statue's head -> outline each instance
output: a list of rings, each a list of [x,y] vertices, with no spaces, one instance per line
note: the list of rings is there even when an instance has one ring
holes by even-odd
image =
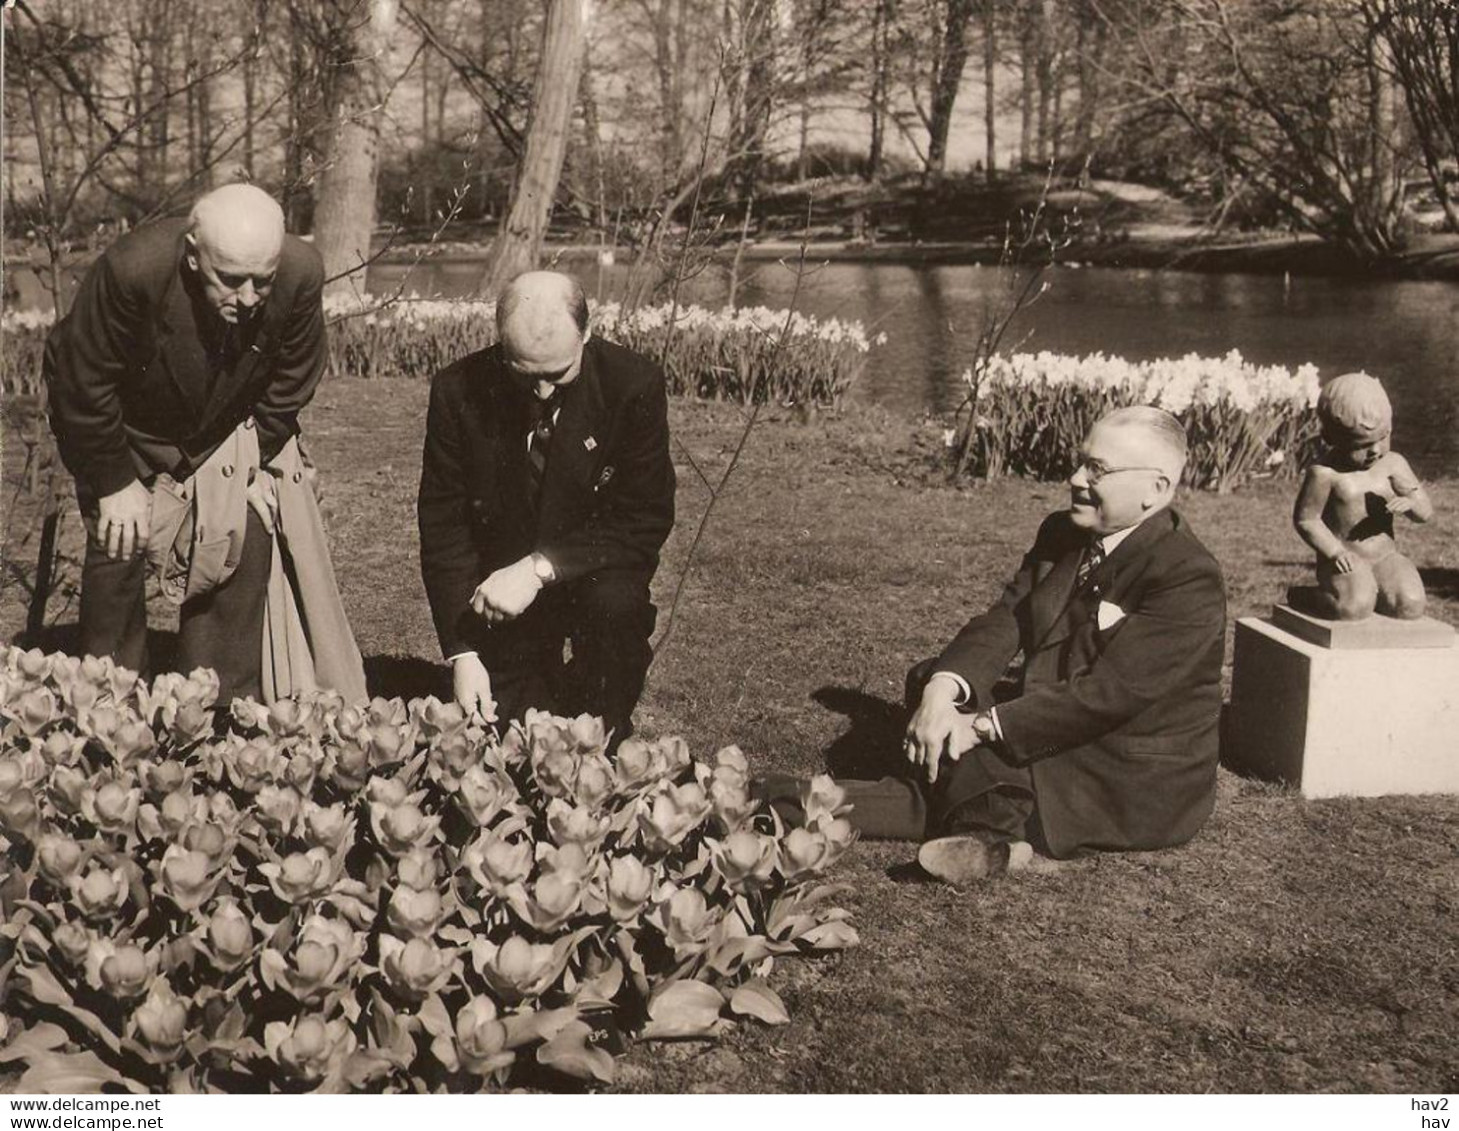
[[[1391,404],[1380,382],[1364,372],[1353,372],[1336,377],[1326,383],[1320,391],[1317,409],[1323,437],[1333,458],[1342,465],[1356,469],[1369,467],[1388,452],[1392,426]]]
[[[272,287],[282,252],[285,232],[283,211],[273,198],[255,186],[239,183],[221,187],[199,198],[190,214],[185,255],[186,264],[196,277],[207,305],[224,321],[236,325],[246,324],[265,302]]]
[[[1172,502],[1186,462],[1188,446],[1185,431],[1177,418],[1167,411],[1150,406],[1132,406],[1111,411],[1094,424],[1081,446],[1080,461],[1069,481],[1071,496],[1070,516],[1074,524],[1102,537],[1134,525]]]
[[[497,302],[498,331],[507,368],[525,383],[535,383],[540,395],[546,395],[548,386],[563,386],[574,380],[580,370],[583,350],[591,335],[588,306],[581,286],[570,276],[552,271],[531,271],[515,277],[504,289]]]

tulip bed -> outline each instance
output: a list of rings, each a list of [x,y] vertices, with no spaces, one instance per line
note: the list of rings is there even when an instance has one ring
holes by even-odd
[[[9,873],[0,883],[0,1070],[21,1068],[21,1092],[78,1092],[116,1085],[138,1091],[453,1091],[574,1079],[609,1083],[626,1040],[716,1036],[738,1016],[781,1024],[787,1011],[767,980],[777,957],[854,946],[857,934],[820,875],[854,842],[840,790],[823,777],[804,790],[805,826],[786,831],[777,815],[750,798],[745,758],[732,747],[701,763],[675,738],[624,741],[610,757],[600,722],[531,713],[499,739],[493,728],[433,699],[347,704],[329,693],[218,710],[214,673],[166,674],[148,684],[108,661],[8,649],[0,666],[0,840]]]
[[[1221,358],[1185,357],[1136,362],[1099,354],[1082,357],[1045,353],[993,357],[982,373],[964,372],[967,400],[946,440],[956,469],[989,479],[1012,473],[1040,479],[1062,479],[1073,473],[1082,441],[1095,420],[1113,408],[1136,404],[1156,404],[1179,416],[1186,429],[1190,451],[1185,477],[1188,486],[1227,491],[1259,475],[1298,473],[1315,455],[1320,435],[1315,409],[1319,385],[1317,368],[1307,364],[1294,371],[1277,366],[1257,366],[1234,350]]]

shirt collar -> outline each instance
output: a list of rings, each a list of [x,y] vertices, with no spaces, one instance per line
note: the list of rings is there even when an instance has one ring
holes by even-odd
[[[1109,556],[1119,545],[1137,529],[1140,523],[1133,525],[1095,539],[1100,546],[1105,557]]]

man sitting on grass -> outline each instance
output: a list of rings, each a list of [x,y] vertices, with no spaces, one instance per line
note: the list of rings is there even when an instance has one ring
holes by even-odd
[[[850,818],[867,837],[924,840],[917,860],[935,878],[958,884],[1019,868],[1034,859],[1030,842],[1057,859],[1099,850],[1155,849],[1185,843],[1199,830],[1214,807],[1225,611],[1221,568],[1171,506],[1187,455],[1186,437],[1178,421],[1164,410],[1136,406],[1108,413],[1090,431],[1070,483],[1071,506],[1045,519],[1031,549],[998,601],[964,627],[938,657],[915,665],[907,677],[908,724],[903,748],[912,776],[842,783],[855,807]]]

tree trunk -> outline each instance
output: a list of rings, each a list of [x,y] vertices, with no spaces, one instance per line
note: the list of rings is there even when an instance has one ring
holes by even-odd
[[[344,57],[335,61],[331,123],[325,162],[315,200],[315,244],[322,256],[327,276],[342,275],[326,285],[327,294],[364,290],[363,266],[368,260],[376,216],[376,185],[380,128],[386,94],[383,63],[396,27],[399,0],[364,0],[343,37]]]
[[[938,30],[939,45],[934,75],[929,121],[929,139],[925,168],[927,173],[936,174],[944,171],[952,115],[961,84],[968,54],[966,35],[974,10],[974,0],[947,0],[944,26]]]
[[[496,240],[493,258],[483,282],[483,291],[494,296],[513,277],[537,265],[557,190],[571,126],[572,113],[578,98],[579,81],[586,41],[586,0],[550,0],[544,31],[543,49],[534,85],[531,120],[511,207]]]
[[[891,0],[876,0],[871,31],[871,87],[868,107],[870,118],[870,140],[865,177],[868,181],[874,180],[880,175],[885,144],[886,106],[889,81],[889,33]]]
[[[996,96],[997,36],[997,0],[985,0],[983,13],[984,31],[984,112],[985,134],[985,167],[987,179],[992,182],[997,166],[996,141],[996,121],[997,117]]]
[[[1020,38],[1020,163],[1025,166],[1029,164],[1033,155],[1033,137],[1034,103],[1036,92],[1036,47],[1033,18],[1026,3],[1021,15]]]
[[[600,239],[606,235],[607,221],[606,182],[602,142],[602,131],[591,54],[585,45],[583,57],[580,97],[588,146],[588,154],[595,201],[591,218],[600,232]]]

